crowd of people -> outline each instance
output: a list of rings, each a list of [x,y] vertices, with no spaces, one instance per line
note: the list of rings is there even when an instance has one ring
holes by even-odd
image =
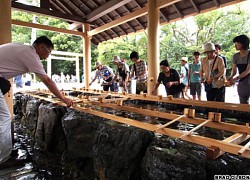
[[[205,57],[201,58],[201,53],[197,51],[193,52],[193,56],[191,62],[188,61],[188,57],[181,57],[180,62],[181,69],[179,73],[176,69],[172,68],[167,59],[160,62],[160,69],[161,71],[151,93],[156,95],[158,87],[162,84],[165,86],[166,94],[171,95],[176,98],[181,98],[197,100],[201,100],[202,88],[202,83],[204,86],[207,101],[225,102],[225,96],[226,86],[231,86],[238,83],[237,89],[239,98],[241,104],[249,104],[250,91],[246,90],[250,87],[250,80],[249,41],[249,37],[245,35],[241,35],[234,38],[233,41],[238,52],[233,56],[232,67],[232,71],[230,76],[226,78],[227,58],[221,54],[222,47],[219,44],[209,43],[204,44],[202,53],[204,53]],[[120,91],[124,91],[131,94],[131,80],[136,79],[136,94],[147,93],[147,79],[148,81],[147,72],[148,70],[146,61],[140,59],[138,52],[133,51],[130,55],[130,59],[132,63],[129,67],[123,59],[122,61],[118,55],[114,56],[112,62],[116,67],[113,73],[113,69],[106,65],[103,65],[99,62],[96,63],[96,73],[89,85],[91,86],[96,79],[103,79],[102,87],[104,91]]]

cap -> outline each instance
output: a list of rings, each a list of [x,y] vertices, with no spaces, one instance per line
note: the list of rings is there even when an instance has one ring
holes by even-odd
[[[206,43],[203,48],[204,48],[204,52],[215,51],[216,49],[215,50],[215,45],[212,43]]]
[[[121,61],[119,56],[114,56],[112,62],[120,62]]]
[[[181,61],[183,61],[187,62],[188,61],[188,57],[183,57],[182,56]]]
[[[110,75],[110,71],[108,70],[105,71],[103,76],[107,77],[108,76]]]

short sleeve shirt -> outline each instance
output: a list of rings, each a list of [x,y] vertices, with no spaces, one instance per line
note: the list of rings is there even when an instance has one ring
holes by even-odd
[[[106,70],[107,71],[108,70],[110,72],[111,76],[114,76],[113,71],[109,66],[102,66],[102,69],[101,70],[97,70],[96,73],[95,78],[99,77],[103,77]]]
[[[179,85],[172,85],[172,86],[168,88],[166,85],[166,83],[175,81],[179,81],[180,80],[180,76],[178,72],[174,69],[170,69],[170,76],[168,77],[164,74],[166,73],[160,72],[158,78],[158,83],[161,83],[162,82],[165,87],[167,94],[168,95],[173,95],[180,92],[179,87]]]
[[[198,73],[193,74],[193,72],[199,72],[201,64],[200,63],[200,62],[196,64],[192,63],[194,64],[190,64],[189,68],[190,72],[190,81],[191,83],[195,83],[200,82],[200,74]]]
[[[184,66],[181,66],[181,74],[185,75],[184,76],[181,80],[183,84],[185,84],[187,87],[188,83],[188,65],[185,64]]]
[[[0,76],[9,79],[14,77],[25,73],[32,72],[37,74],[46,75],[46,73],[40,60],[40,58],[36,52],[35,48],[32,46],[13,43],[7,43],[9,44],[4,44],[0,46]]]
[[[141,60],[140,61],[139,63],[134,63],[132,67],[132,72],[135,71],[136,77],[138,81],[143,81],[147,79],[147,66],[145,61]]]
[[[236,64],[238,68],[239,74],[240,74],[246,70],[248,64],[250,64],[250,51],[248,51],[248,54],[246,56],[242,57],[240,57],[240,53],[239,52],[233,55],[233,64]]]

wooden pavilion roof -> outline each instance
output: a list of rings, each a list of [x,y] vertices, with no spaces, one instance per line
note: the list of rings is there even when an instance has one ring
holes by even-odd
[[[118,37],[143,30],[147,29],[147,0],[40,0],[40,7],[37,7],[23,4],[16,0],[12,0],[12,8],[19,10],[26,11],[42,15],[44,15],[65,20],[71,24],[71,29],[74,30],[82,31],[81,27],[83,23],[88,23],[92,26],[89,34],[92,35],[92,43],[96,44]],[[218,8],[240,2],[243,0],[159,0],[158,6],[160,10],[160,24],[168,23],[179,20],[188,16],[195,15]]]

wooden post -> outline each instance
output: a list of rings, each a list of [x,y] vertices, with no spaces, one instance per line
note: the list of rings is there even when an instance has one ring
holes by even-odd
[[[208,120],[214,120],[214,112],[209,112],[208,115]]]
[[[158,36],[159,30],[159,17],[158,0],[148,0],[148,47],[148,51],[147,49],[148,55],[148,70],[149,68],[148,75],[149,79],[150,79],[147,84],[147,91],[150,96],[154,85],[157,81],[159,69],[159,52],[160,54],[159,45],[159,34]]]
[[[221,113],[215,113],[214,117],[214,121],[219,122],[221,122]]]
[[[0,3],[1,10],[0,11],[0,44],[10,43],[12,38],[11,35],[11,1],[7,0],[1,0]],[[4,96],[8,107],[11,115],[13,118],[13,89],[11,88],[9,92]],[[13,83],[12,79],[9,79],[10,82],[13,87]]]
[[[87,36],[83,37],[84,43],[84,56],[83,61],[84,77],[84,84],[86,88],[89,88],[89,86],[91,75],[91,36],[88,35],[88,33],[90,30],[90,24],[86,24],[86,22],[83,26],[83,31],[87,34],[85,35]]]
[[[186,116],[188,116],[189,112],[189,108],[184,108],[184,110],[183,114]]]
[[[194,118],[195,116],[195,109],[189,109],[188,113],[188,117],[190,117]]]

